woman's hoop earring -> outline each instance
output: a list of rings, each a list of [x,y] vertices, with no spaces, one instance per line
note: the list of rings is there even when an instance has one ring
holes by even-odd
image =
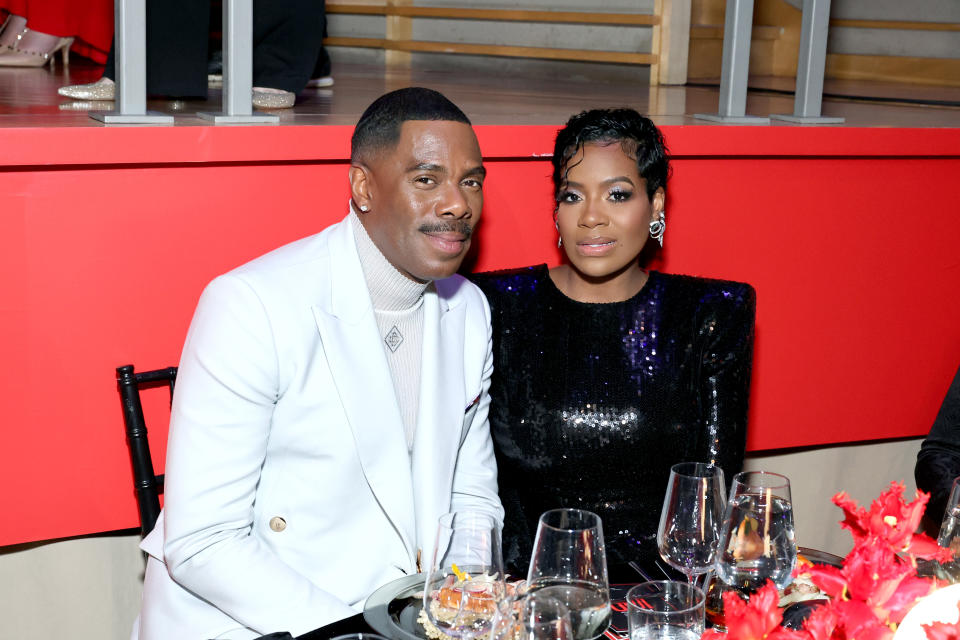
[[[663,243],[663,238],[665,230],[665,216],[663,211],[660,211],[658,219],[652,220],[649,224],[649,229],[650,237],[658,242],[662,249]]]
[[[555,220],[555,227],[557,231],[558,235],[558,239],[557,248],[561,248],[562,246],[562,237],[560,234],[559,229],[559,225],[557,220]]]

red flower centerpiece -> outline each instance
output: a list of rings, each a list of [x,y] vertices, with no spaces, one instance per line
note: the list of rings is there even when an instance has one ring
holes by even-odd
[[[853,535],[854,547],[844,560],[842,568],[818,565],[797,567],[796,574],[807,573],[815,585],[830,597],[829,601],[816,607],[806,620],[802,630],[789,630],[780,626],[781,619],[776,588],[770,581],[746,602],[735,592],[723,593],[727,633],[708,630],[702,640],[890,640],[906,614],[919,599],[942,586],[937,580],[917,576],[917,559],[948,562],[953,558],[950,550],[942,548],[929,536],[915,533],[930,495],[918,491],[910,504],[903,500],[904,485],[894,482],[867,510],[859,507],[844,491],[834,495],[833,502],[843,510],[845,518],[840,524]],[[960,640],[960,619],[955,623],[939,623],[925,627],[929,640]]]

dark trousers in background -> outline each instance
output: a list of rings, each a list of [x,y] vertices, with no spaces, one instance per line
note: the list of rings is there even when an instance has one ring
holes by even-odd
[[[210,0],[147,0],[147,91],[148,95],[172,97],[207,98],[207,82],[208,35],[210,28]],[[256,0],[254,4],[254,18],[253,86],[276,88],[299,93],[319,65],[325,26],[325,0]],[[112,45],[103,76],[115,79],[114,49]]]

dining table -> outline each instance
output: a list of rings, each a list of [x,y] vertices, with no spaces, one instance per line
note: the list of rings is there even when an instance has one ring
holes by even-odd
[[[393,610],[388,614],[383,611],[374,613],[368,605],[364,613],[360,613],[313,630],[296,637],[296,640],[331,640],[339,636],[360,633],[372,633],[387,637],[390,640],[409,640],[409,636],[400,635],[398,617]],[[601,637],[601,640],[624,640],[628,638],[625,597],[629,588],[641,582],[652,580],[685,580],[684,576],[664,562],[656,562],[644,566],[631,562],[631,570],[636,572],[636,582],[611,583],[610,590],[612,615],[610,625]],[[799,553],[814,563],[838,566],[842,563],[842,558],[822,551],[800,547]],[[794,608],[785,610],[785,621],[790,622],[794,620],[799,623],[811,607],[791,605]],[[290,640],[295,637],[287,633],[274,633],[263,636],[259,640]],[[384,628],[384,619],[389,615],[398,628]],[[425,638],[411,623],[406,624],[412,628],[405,630],[420,638]],[[372,614],[379,628],[374,628],[368,621]],[[409,582],[412,576],[407,576],[404,580]],[[376,594],[369,600],[375,600]],[[389,585],[383,589],[389,590]]]

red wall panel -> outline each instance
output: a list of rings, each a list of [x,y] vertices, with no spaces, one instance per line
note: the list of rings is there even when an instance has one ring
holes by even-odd
[[[344,216],[347,200],[345,127],[199,128],[85,130],[101,144],[93,164],[42,165],[45,156],[32,147],[10,146],[23,156],[0,162],[0,319],[4,415],[0,428],[0,545],[137,526],[137,516],[113,368],[131,362],[141,369],[175,365],[197,296],[210,278],[286,242],[315,232]],[[960,359],[960,215],[951,187],[960,170],[960,135],[878,132],[785,128],[667,127],[667,138],[676,156],[668,194],[666,246],[657,269],[749,281],[758,289],[758,320],[749,445],[753,450],[921,435],[926,432]],[[551,211],[548,161],[553,127],[479,128],[489,172],[484,213],[472,266],[480,270],[558,261]],[[153,450],[161,470],[166,436],[166,392],[145,394]],[[895,140],[920,140],[923,145],[897,149]],[[887,154],[881,153],[877,138],[887,139]]]

